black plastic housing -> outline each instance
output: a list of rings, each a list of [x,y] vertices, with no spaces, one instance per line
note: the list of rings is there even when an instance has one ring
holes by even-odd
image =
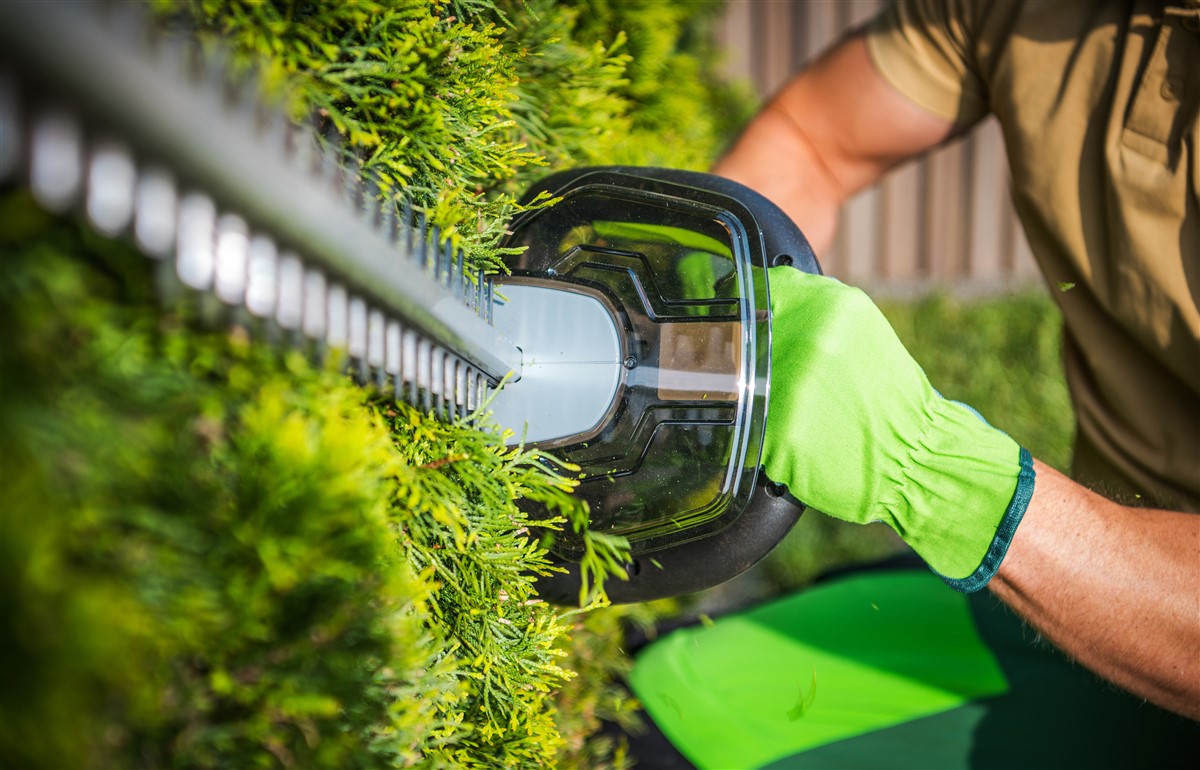
[[[563,199],[553,206],[532,210],[515,219],[505,246],[526,248],[508,262],[513,283],[535,283],[598,296],[616,317],[627,367],[608,421],[590,433],[544,442],[543,447],[582,467],[579,495],[590,504],[593,529],[629,538],[632,556],[628,581],[609,581],[609,596],[616,602],[641,601],[700,590],[732,578],[765,556],[795,523],[804,508],[764,478],[759,469],[770,378],[770,322],[767,268],[781,264],[818,274],[820,267],[804,235],[778,207],[751,189],[714,175],[668,169],[611,166],[579,169],[550,176],[526,193],[526,204],[544,192]],[[569,571],[540,583],[543,596],[568,602],[578,595],[579,575],[573,563],[583,551],[580,537],[565,533],[552,548]],[[684,360],[694,349],[697,361]]]

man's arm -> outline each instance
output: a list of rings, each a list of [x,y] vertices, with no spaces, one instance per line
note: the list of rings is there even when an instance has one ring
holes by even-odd
[[[1126,508],[1096,494],[1038,462],[1035,493],[999,572],[988,587],[1050,640],[1078,662],[1116,684],[1156,704],[1200,720],[1200,515],[1160,510]]]
[[[858,289],[825,277],[778,266],[769,271],[772,323],[770,412],[763,440],[762,463],[767,476],[816,509],[852,523],[888,523],[951,587],[967,592],[987,587],[1056,645],[1098,675],[1165,708],[1200,720],[1200,514],[1128,508],[1095,494],[1031,458],[1027,452],[965,405],[946,400],[935,390],[870,298]]]
[[[957,130],[953,123],[918,107],[890,86],[872,65],[863,36],[848,37],[791,80],[750,123],[728,153],[716,165],[713,171],[757,190],[779,205],[802,229],[819,255],[828,247],[834,235],[839,208],[851,195],[877,182],[887,170],[943,142]]]
[[[1125,508],[1092,493],[1040,463],[1034,494],[997,576],[989,584],[993,592],[1063,650],[1100,675],[1161,706],[1200,719],[1200,515]],[[749,126],[715,171],[761,191],[782,207],[805,231],[819,254],[834,235],[838,208],[849,195],[877,181],[891,167],[946,140],[961,128],[912,104],[884,80],[871,62],[863,37],[849,37],[794,79]],[[773,383],[772,408],[779,431],[779,400],[788,383]],[[833,434],[845,437],[850,426]]]

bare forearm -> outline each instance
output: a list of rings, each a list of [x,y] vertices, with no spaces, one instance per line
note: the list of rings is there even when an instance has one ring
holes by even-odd
[[[791,80],[747,127],[726,156],[714,168],[715,172],[756,189],[780,206],[806,234],[818,254],[823,253],[834,236],[839,208],[849,196],[877,182],[888,169],[943,142],[955,128],[950,122],[924,111],[892,88],[875,69],[861,35],[846,38]]]
[[[990,585],[993,591],[1051,641],[1082,664],[1125,689],[1173,711],[1200,720],[1200,516],[1170,511],[1126,508],[1089,491],[1038,462],[1036,491],[1001,569]]]
[[[832,241],[836,230],[839,209],[845,198],[845,194],[823,163],[819,152],[793,122],[775,107],[769,106],[748,125],[728,154],[715,165],[714,172],[750,187],[772,200],[800,227],[818,254],[824,253]]]

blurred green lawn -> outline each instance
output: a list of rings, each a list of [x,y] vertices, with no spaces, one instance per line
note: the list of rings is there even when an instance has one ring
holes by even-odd
[[[1061,370],[1060,314],[1045,291],[1029,289],[1017,294],[965,301],[938,294],[912,302],[880,301],[880,306],[915,359],[923,366],[931,382],[945,397],[972,405],[992,424],[1008,433],[1041,460],[1064,471],[1068,468],[1075,421]],[[806,585],[823,572],[851,563],[881,558],[902,548],[901,542],[882,524],[865,527],[850,525],[810,511],[763,563],[760,574],[779,591]]]

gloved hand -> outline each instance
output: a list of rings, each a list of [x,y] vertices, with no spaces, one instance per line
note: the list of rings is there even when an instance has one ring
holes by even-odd
[[[982,589],[999,567],[1032,495],[1035,477],[1029,453],[966,406],[943,398],[935,391],[872,301],[861,291],[829,278],[782,267],[768,271],[772,311],[772,372],[762,463],[769,479],[785,484],[794,497],[834,517],[858,523],[880,520],[891,526],[954,589],[966,592]]]

